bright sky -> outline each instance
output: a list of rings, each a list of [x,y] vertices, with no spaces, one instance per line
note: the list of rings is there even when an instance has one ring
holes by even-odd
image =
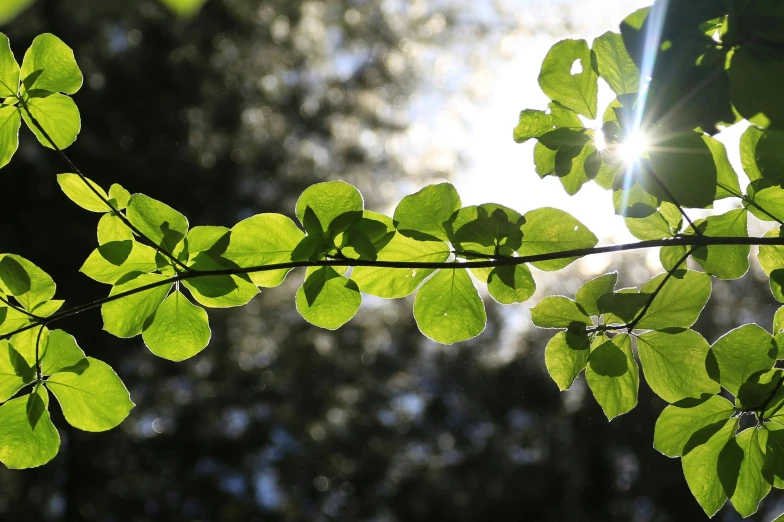
[[[567,1],[561,2],[574,26],[558,34],[515,34],[504,40],[501,47],[507,59],[490,64],[486,101],[481,104],[451,102],[440,116],[444,121],[435,135],[458,140],[469,162],[464,168],[458,167],[452,180],[461,195],[464,204],[499,203],[523,212],[537,207],[550,206],[566,210],[584,223],[602,239],[617,241],[635,241],[624,226],[621,218],[613,214],[610,191],[606,191],[591,183],[586,184],[577,195],[571,197],[566,194],[557,178],[552,176],[540,180],[534,171],[533,156],[534,139],[522,145],[512,141],[512,129],[516,124],[519,111],[527,108],[544,110],[549,99],[541,92],[537,79],[542,60],[549,49],[555,42],[568,37],[591,40],[608,30],[618,31],[618,24],[625,15],[650,4],[651,0],[582,0],[578,2]],[[740,173],[737,144],[744,127],[738,125],[721,134],[719,139],[733,145],[727,149],[731,159]],[[529,0],[519,0],[520,6],[536,17],[536,10],[552,14],[554,2],[533,2]],[[450,113],[458,113],[465,130],[452,136],[447,126]],[[599,113],[614,98],[608,87],[600,80]],[[721,209],[737,205],[737,201],[726,201],[716,205]],[[696,217],[703,215],[698,211],[688,211]]]

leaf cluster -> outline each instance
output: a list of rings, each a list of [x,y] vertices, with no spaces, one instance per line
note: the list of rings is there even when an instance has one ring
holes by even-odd
[[[545,348],[545,364],[557,387],[566,391],[581,374],[609,420],[636,407],[641,377],[667,405],[656,424],[653,446],[669,457],[681,457],[686,483],[709,517],[729,499],[738,513],[749,517],[772,488],[784,488],[784,367],[784,307],[777,312],[771,332],[751,323],[731,331],[712,344],[693,328],[711,295],[712,279],[738,279],[750,270],[750,245],[759,245],[758,262],[769,279],[772,296],[784,303],[784,163],[781,159],[784,115],[777,89],[784,71],[780,34],[784,13],[777,3],[743,1],[670,3],[660,0],[622,20],[619,33],[608,32],[592,41],[566,39],[552,46],[541,67],[538,84],[550,100],[546,110],[523,110],[513,134],[517,143],[535,139],[534,160],[538,176],[557,176],[569,195],[591,181],[612,192],[612,205],[638,243],[597,247],[598,238],[571,214],[554,208],[531,209],[524,213],[493,203],[465,206],[451,183],[433,184],[403,198],[390,216],[366,209],[360,191],[342,180],[310,185],[299,197],[292,216],[262,212],[229,227],[191,226],[186,216],[165,203],[115,184],[106,189],[84,176],[62,151],[74,141],[79,129],[78,109],[71,98],[83,79],[71,50],[52,34],[37,36],[19,67],[3,34],[0,42],[0,167],[14,156],[22,119],[43,145],[57,151],[73,171],[56,177],[65,196],[87,211],[99,214],[95,247],[80,269],[85,276],[110,287],[105,298],[61,310],[52,279],[32,262],[10,253],[0,256],[0,462],[14,469],[42,465],[56,456],[60,437],[49,416],[49,392],[54,394],[68,423],[85,431],[102,431],[119,425],[133,407],[127,390],[110,366],[84,354],[69,333],[48,328],[54,321],[100,307],[105,331],[122,339],[140,336],[153,355],[182,362],[207,348],[211,335],[207,309],[244,306],[263,289],[279,286],[295,268],[304,272],[294,299],[297,311],[309,324],[337,330],[357,315],[365,294],[393,300],[413,295],[413,315],[421,332],[435,342],[450,344],[474,338],[484,330],[487,319],[483,294],[504,305],[527,302],[536,293],[535,271],[560,271],[584,255],[658,246],[663,271],[638,288],[618,288],[619,273],[611,272],[586,282],[573,296],[546,296],[530,309],[533,325],[558,330]],[[745,190],[716,131],[744,119],[752,123],[738,144],[747,184]],[[688,208],[709,208],[726,197],[739,200],[735,209],[692,221]],[[762,237],[748,237],[748,216],[777,224]],[[617,96],[603,111],[597,105],[600,78]]]

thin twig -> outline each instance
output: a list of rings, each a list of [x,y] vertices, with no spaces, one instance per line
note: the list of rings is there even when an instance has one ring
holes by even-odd
[[[310,261],[296,261],[247,267],[194,271],[180,274],[162,280],[61,311],[45,319],[47,324],[131,295],[165,285],[200,277],[240,275],[277,270],[312,267],[337,266],[414,269],[453,269],[490,268],[502,266],[515,266],[521,264],[580,257],[604,253],[620,252],[667,246],[692,246],[689,255],[698,247],[717,245],[784,245],[784,237],[729,237],[688,235],[675,238],[643,241],[632,243],[568,250],[514,257],[501,257],[490,260],[455,262],[451,261],[439,262],[382,261],[376,260],[330,259]],[[1,340],[34,327],[39,323],[32,323],[0,337]]]
[[[694,247],[689,250],[675,265],[671,270],[670,269],[651,295],[642,309],[632,321],[626,325],[626,329],[631,332],[643,318],[652,305],[653,302],[668,281],[685,261],[689,258],[698,247]]]
[[[40,322],[43,318],[32,313],[27,311],[25,308],[14,304],[0,295],[0,302],[5,304],[9,307],[25,315],[26,315],[32,319]]]
[[[40,328],[36,339],[35,352],[35,359],[37,380],[40,381],[42,380],[42,374],[41,361],[39,355],[39,350],[40,342],[43,330],[46,327],[42,324]]]
[[[68,166],[75,172],[86,186],[127,226],[136,234],[147,242],[154,249],[169,259],[176,265],[186,272],[193,272],[192,268],[186,265],[180,261],[171,253],[157,244],[143,233],[135,226],[131,222],[120,210],[114,207],[109,200],[94,187],[80,170],[62,150],[57,145],[43,127],[31,113],[25,101],[22,97],[18,97],[20,103],[35,126]]]

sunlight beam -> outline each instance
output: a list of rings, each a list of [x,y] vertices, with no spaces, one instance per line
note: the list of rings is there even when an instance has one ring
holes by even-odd
[[[628,189],[631,184],[634,165],[640,154],[646,151],[648,146],[647,140],[641,131],[643,116],[649,91],[650,78],[653,72],[660,45],[664,22],[669,0],[658,0],[651,8],[647,16],[646,23],[647,24],[644,41],[644,47],[640,72],[640,87],[639,94],[635,107],[633,127],[629,133],[627,139],[622,146],[622,153],[627,166],[624,178],[624,189]],[[623,201],[623,208],[627,207],[628,199],[625,195]]]

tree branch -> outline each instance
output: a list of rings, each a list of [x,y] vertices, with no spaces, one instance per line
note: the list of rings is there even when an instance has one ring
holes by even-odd
[[[514,257],[500,257],[488,260],[457,262],[451,261],[437,262],[389,261],[350,259],[332,259],[309,261],[295,261],[257,266],[207,270],[193,270],[173,276],[169,278],[64,310],[40,321],[31,323],[12,332],[1,335],[0,339],[9,338],[17,333],[31,329],[45,321],[48,324],[100,306],[119,299],[161,286],[201,277],[228,275],[239,275],[285,269],[334,266],[416,269],[492,268],[502,266],[515,266],[521,264],[588,256],[598,254],[629,251],[668,246],[694,246],[684,258],[688,257],[696,248],[715,245],[784,245],[784,237],[745,237],[703,236],[689,235],[675,238],[641,241],[639,242],[568,250]]]
[[[43,127],[31,113],[23,97],[17,96],[18,100],[33,123],[52,147],[69,167],[77,174],[82,181],[93,193],[97,197],[127,226],[137,235],[142,238],[153,248],[164,256],[169,259],[178,267],[186,272],[191,272],[192,269],[180,261],[172,254],[158,245],[151,239],[144,234],[130,222],[130,220],[93,186],[79,169],[62,150],[57,145]]]

